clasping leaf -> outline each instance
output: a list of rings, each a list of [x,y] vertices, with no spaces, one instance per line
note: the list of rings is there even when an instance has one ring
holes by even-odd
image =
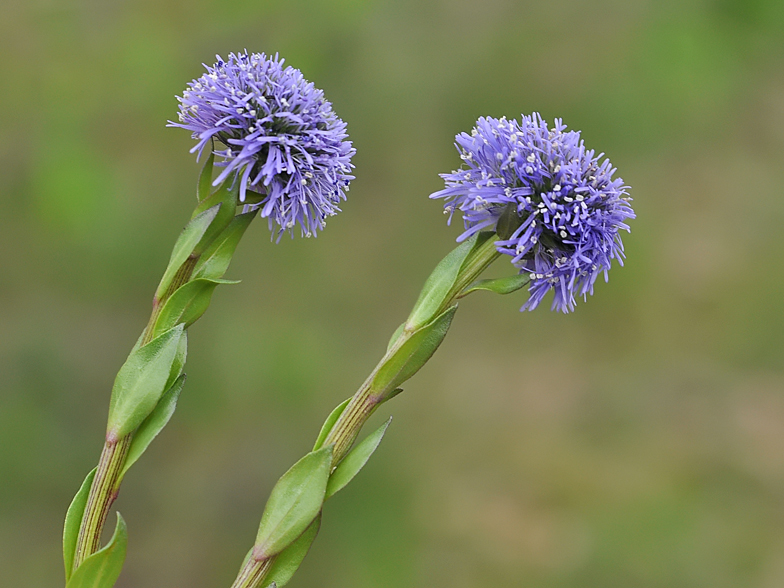
[[[253,557],[260,562],[279,553],[292,543],[304,532],[317,516],[321,509],[331,469],[333,446],[329,445],[302,458],[283,475],[273,488],[263,514],[256,540]]]
[[[117,525],[110,541],[105,547],[85,559],[67,583],[66,588],[112,588],[120,574],[125,559],[127,544],[127,530],[125,522],[118,512]]]
[[[378,447],[393,417],[391,417],[378,429],[369,435],[354,447],[341,461],[332,473],[328,482],[326,491],[325,500],[332,496],[347,485],[361,470]]]
[[[202,316],[209,306],[213,292],[218,285],[225,284],[237,284],[237,281],[201,278],[196,278],[178,288],[166,301],[156,321],[154,333],[166,331],[178,324],[183,324],[186,329]]]
[[[119,478],[122,479],[126,473],[145,451],[152,441],[168,423],[176,408],[177,400],[186,380],[186,374],[181,374],[163,395],[160,399],[152,412],[139,426],[134,434]]]
[[[184,326],[180,324],[160,335],[145,345],[133,350],[118,373],[112,390],[107,431],[107,435],[119,439],[136,429],[153,410],[167,387],[184,332]]]
[[[315,519],[301,535],[290,545],[281,552],[275,559],[264,581],[271,581],[270,586],[281,588],[288,583],[301,564],[308,552],[319,531],[321,523],[321,513],[319,513]]]
[[[494,279],[486,279],[475,282],[461,292],[460,297],[463,297],[473,292],[480,290],[485,290],[504,295],[517,291],[526,285],[530,280],[528,274],[518,274],[516,275]]]
[[[457,307],[455,304],[430,322],[413,333],[392,355],[382,366],[375,375],[371,384],[372,390],[384,400],[384,395],[392,391],[415,374],[431,357],[446,336]]]
[[[252,220],[257,214],[256,210],[247,213],[236,215],[227,227],[212,242],[201,255],[193,271],[193,278],[203,277],[213,279],[218,279],[222,277],[228,268],[239,241]]]
[[[92,484],[97,468],[94,468],[86,477],[77,493],[73,499],[68,509],[65,519],[63,537],[63,552],[66,578],[66,582],[70,579],[73,569],[73,562],[75,554],[79,530]]]
[[[202,212],[193,218],[185,227],[175,243],[170,260],[155,294],[156,300],[161,300],[171,284],[172,280],[179,269],[192,253],[217,215],[221,206],[216,205]]]

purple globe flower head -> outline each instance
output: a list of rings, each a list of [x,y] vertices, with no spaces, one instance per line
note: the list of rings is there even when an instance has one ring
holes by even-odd
[[[592,294],[595,281],[602,272],[607,280],[612,258],[623,264],[624,252],[619,230],[629,230],[626,220],[635,217],[623,179],[613,177],[615,170],[607,159],[586,148],[577,131],[569,131],[559,118],[551,129],[538,113],[515,120],[480,118],[471,134],[462,133],[456,137],[456,146],[464,162],[462,169],[443,175],[447,187],[430,196],[445,199],[445,211],[451,220],[456,210],[461,212],[466,230],[457,240],[461,241],[482,230],[496,230],[500,239],[496,243],[498,251],[511,256],[513,265],[530,274],[529,298],[520,310],[534,310],[550,290],[554,290],[552,309],[567,312],[574,310],[575,296]]]
[[[339,212],[338,203],[344,199],[352,179],[350,159],[356,153],[347,137],[345,123],[337,117],[322,91],[306,80],[298,69],[283,66],[283,58],[244,53],[230,54],[225,62],[219,55],[214,66],[205,66],[207,73],[189,83],[180,100],[179,123],[170,121],[169,125],[187,129],[198,142],[191,152],[198,151],[200,156],[205,147],[219,142],[224,148],[215,150],[216,165],[224,167],[213,183],[219,185],[230,177],[239,184],[239,200],[245,203],[248,189],[261,193],[262,201],[246,204],[247,209],[260,208],[262,217],[267,217],[271,231],[277,226],[278,239],[287,230],[293,234],[294,226],[299,225],[303,235],[309,237],[325,226],[326,218]]]

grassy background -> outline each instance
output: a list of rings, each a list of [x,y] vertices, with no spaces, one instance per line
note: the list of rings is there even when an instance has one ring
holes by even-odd
[[[191,331],[188,383],[173,421],[127,479],[117,505],[129,523],[130,551],[119,587],[228,587],[253,538],[264,500],[276,478],[309,447],[328,411],[359,385],[406,314],[431,267],[452,247],[460,228],[445,228],[440,205],[425,198],[442,185],[438,175],[460,164],[451,139],[482,115],[513,117],[536,110],[582,131],[588,145],[607,152],[632,190],[638,215],[627,241],[628,264],[572,315],[516,312],[524,297],[478,294],[465,300],[442,350],[375,419],[396,415],[385,442],[359,478],[328,505],[321,535],[291,587],[348,588],[582,588],[779,587],[784,585],[784,239],[781,171],[784,159],[784,4],[779,0],[555,0],[539,2],[447,0],[327,1],[31,0],[0,5],[0,577],[4,586],[56,586],[61,583],[60,538],[64,510],[100,450],[111,382],[148,316],[150,299],[176,235],[192,208],[197,167],[187,132],[163,126],[177,111],[174,98],[214,55],[244,49],[279,53],[325,91],[356,143],[356,178],[342,212],[318,239],[273,243],[261,222],[246,236],[228,276],[244,283],[218,291],[208,314]]]

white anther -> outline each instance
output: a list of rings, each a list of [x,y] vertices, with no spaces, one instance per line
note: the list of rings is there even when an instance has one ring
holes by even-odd
[[[553,191],[558,192],[561,190],[561,186],[560,184],[556,184],[553,188]]]
[[[525,170],[527,174],[532,174],[534,170],[533,169],[531,166],[526,166]]]
[[[534,153],[530,153],[526,158],[528,162],[533,163],[536,159],[536,157]]]
[[[559,233],[562,238],[566,238],[568,235],[568,234],[565,230],[561,230],[560,233]]]
[[[303,178],[303,179],[300,180],[301,185],[305,186],[306,184],[307,186],[307,180]]]
[[[584,200],[584,196],[581,194],[577,194],[575,198],[578,202],[582,202]]]
[[[496,154],[496,158],[499,160],[502,160],[503,158],[503,154],[499,152],[499,153]]]

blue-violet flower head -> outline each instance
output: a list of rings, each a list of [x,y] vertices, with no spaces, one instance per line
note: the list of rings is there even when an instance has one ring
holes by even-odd
[[[574,310],[576,295],[592,294],[595,281],[602,272],[606,279],[613,258],[622,265],[624,256],[619,230],[629,230],[626,220],[635,217],[623,179],[613,177],[615,170],[604,156],[586,148],[577,131],[569,131],[559,118],[551,129],[538,113],[515,120],[480,118],[471,134],[462,133],[456,137],[456,146],[464,162],[462,169],[442,175],[446,183],[446,189],[433,193],[430,198],[445,198],[445,212],[452,216],[457,210],[462,215],[466,231],[457,240],[463,240],[482,230],[497,230],[499,239],[496,243],[498,251],[512,257],[512,262],[519,270],[530,274],[529,298],[520,310],[534,310],[550,289],[554,290],[552,309],[567,312]],[[503,214],[506,222],[498,223]]]
[[[189,83],[180,100],[179,122],[169,124],[189,130],[198,142],[192,150],[200,153],[209,145],[211,149],[217,140],[226,148],[213,151],[218,158],[215,165],[224,167],[213,183],[219,185],[230,177],[238,183],[240,201],[245,203],[248,189],[261,193],[261,202],[248,203],[246,208],[258,208],[278,235],[299,225],[304,236],[311,236],[324,227],[326,218],[339,212],[338,203],[343,199],[352,179],[350,159],[356,153],[347,137],[345,123],[337,117],[322,91],[306,80],[300,71],[284,64],[283,58],[244,53],[230,54],[225,62],[219,55],[214,66],[205,66],[207,73]]]

